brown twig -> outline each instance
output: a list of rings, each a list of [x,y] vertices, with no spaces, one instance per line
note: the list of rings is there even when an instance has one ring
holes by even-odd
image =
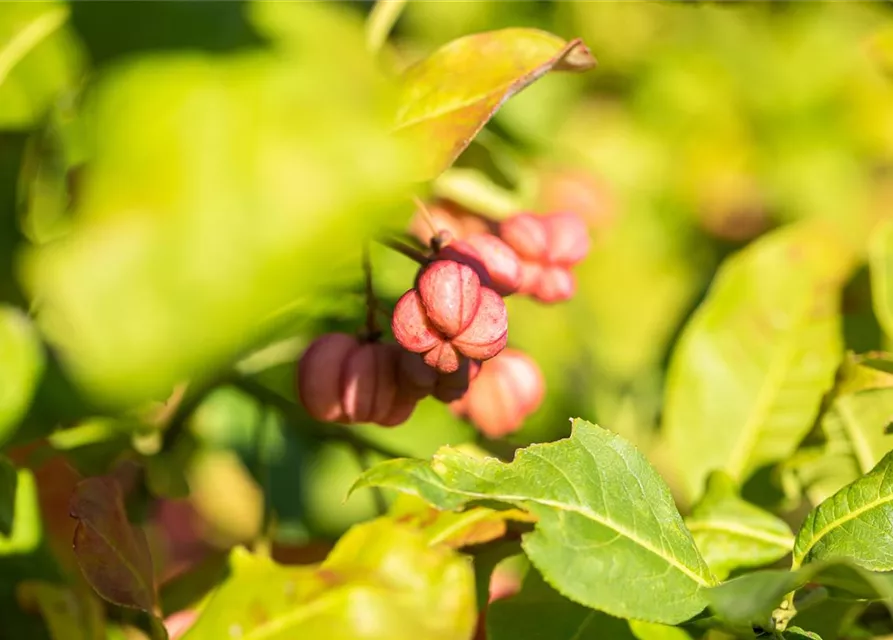
[[[415,261],[421,265],[425,265],[430,262],[430,258],[426,255],[414,248],[401,242],[390,238],[378,238],[377,240],[382,244]]]

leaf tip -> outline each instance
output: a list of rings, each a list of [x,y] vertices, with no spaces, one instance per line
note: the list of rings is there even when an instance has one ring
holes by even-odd
[[[589,70],[593,68],[597,65],[597,60],[588,47],[581,38],[575,38],[569,42],[557,59],[553,69],[559,71],[570,71],[581,72]]]

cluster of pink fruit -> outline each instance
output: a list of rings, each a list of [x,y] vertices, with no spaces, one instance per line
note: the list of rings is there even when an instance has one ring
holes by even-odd
[[[521,352],[506,348],[508,337],[508,316],[503,297],[515,294],[528,295],[546,304],[570,299],[577,288],[571,268],[587,255],[590,243],[586,225],[575,213],[519,214],[498,222],[446,205],[433,206],[424,221],[417,215],[410,231],[430,249],[416,277],[415,285],[398,300],[390,322],[396,344],[339,333],[325,334],[312,343],[298,361],[297,393],[310,416],[323,422],[370,423],[391,427],[407,421],[420,399],[430,396],[449,404],[455,414],[467,419],[484,434],[494,439],[517,430],[528,415],[537,409],[543,397],[544,381],[536,362]]]

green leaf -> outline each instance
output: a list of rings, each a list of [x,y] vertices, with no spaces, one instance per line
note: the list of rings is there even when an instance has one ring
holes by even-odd
[[[893,526],[893,451],[885,456],[869,473],[843,488],[809,513],[796,537],[793,553],[793,564],[795,568],[807,563],[834,558],[849,558],[860,566],[876,571],[893,571],[893,548],[890,544]]]
[[[523,549],[548,582],[563,595],[586,606],[620,617],[630,617],[672,624],[685,620],[704,609],[703,590],[714,582],[673,502],[667,485],[634,447],[611,432],[577,418],[570,438],[552,443],[540,444],[519,450],[513,462],[507,464],[492,458],[479,459],[445,447],[431,461],[393,460],[379,464],[362,475],[353,488],[380,486],[418,495],[440,509],[458,509],[478,500],[497,501],[525,509],[538,518],[535,530],[523,538]]]
[[[635,620],[630,620],[629,625],[630,629],[638,640],[691,640],[691,636],[685,631],[677,627]]]
[[[724,579],[734,569],[741,567],[755,567],[775,562],[789,553],[793,547],[794,537],[786,522],[770,513],[747,502],[738,496],[736,487],[731,479],[722,472],[714,472],[708,479],[706,492],[685,522],[710,569],[717,578]]]
[[[77,593],[72,588],[41,581],[29,581],[19,584],[16,591],[17,599],[24,609],[39,612],[44,619],[52,640],[105,640],[105,616],[100,600],[90,592]]]
[[[12,307],[0,306],[0,448],[13,435],[17,426],[29,407],[44,368],[44,353],[37,333],[25,314]]]
[[[29,127],[42,117],[62,90],[72,88],[83,64],[82,54],[65,24],[70,12],[64,2],[49,1],[36,3],[4,3],[0,8],[0,129]]]
[[[821,420],[821,429],[824,439],[821,449],[821,459],[806,462],[813,464],[814,474],[800,472],[807,477],[809,496],[816,503],[822,502],[845,485],[868,473],[893,446],[893,435],[885,432],[893,417],[893,374],[883,368],[890,366],[883,358],[883,354],[866,354],[859,356],[849,354],[842,367],[830,405]]]
[[[785,631],[782,637],[785,639],[794,640],[823,640],[818,634],[804,630],[798,627],[792,627]]]
[[[266,339],[285,307],[307,319],[361,281],[361,252],[364,241],[389,223],[399,225],[410,215],[409,178],[413,154],[389,132],[396,96],[365,51],[362,27],[343,20],[343,11],[326,3],[289,3],[289,10],[313,36],[294,44],[303,47],[298,57],[274,49],[223,56],[181,54],[142,58],[101,75],[93,97],[84,110],[91,147],[71,232],[61,240],[28,252],[23,270],[29,294],[39,302],[39,321],[79,384],[96,400],[119,405],[164,398],[183,380],[207,377]]]
[[[113,476],[98,476],[79,481],[71,500],[70,513],[77,521],[73,545],[78,564],[86,580],[104,599],[121,606],[136,608],[151,613],[157,610],[157,599],[152,560],[147,539],[143,530],[134,526],[127,520],[120,483]]]
[[[242,640],[283,640],[295,638],[310,640],[416,640],[420,638],[435,640],[467,640],[472,633],[475,621],[474,586],[471,565],[466,559],[444,546],[430,546],[424,536],[411,528],[383,518],[353,527],[337,544],[327,559],[317,567],[281,566],[267,558],[253,555],[239,547],[231,555],[231,575],[206,602],[197,621],[184,636],[182,640],[217,640],[221,638],[238,637]]]
[[[783,228],[755,242],[723,263],[709,294],[684,331],[673,354],[668,375],[664,429],[687,494],[696,497],[711,470],[724,470],[739,484],[758,468],[789,457],[812,425],[824,393],[831,385],[842,351],[838,300],[842,281],[848,269],[848,254],[835,238],[806,225]]]
[[[549,33],[533,29],[512,28],[461,37],[443,46],[426,59],[410,67],[402,77],[400,103],[396,117],[396,131],[403,137],[424,142],[427,151],[424,165],[420,165],[417,178],[423,180],[434,178],[453,162],[506,100],[551,70],[585,71],[595,66],[595,60],[581,40],[566,41]]]
[[[26,469],[16,469],[8,459],[0,455],[0,556],[29,554],[37,549],[43,536],[36,481],[32,472]]]
[[[598,611],[587,608],[564,597],[548,585],[537,571],[531,570],[527,574],[518,593],[510,597],[494,601],[488,608],[486,614],[487,640],[513,640],[521,638],[525,640],[600,640],[607,637],[613,640],[635,640],[638,636],[633,635],[627,622]]]
[[[812,591],[799,602],[795,599],[795,609],[780,607],[786,596],[808,584],[825,587],[839,596],[861,599],[883,600],[888,608],[893,607],[893,575],[868,571],[848,561],[841,560],[808,565],[796,571],[766,570],[752,572],[726,582],[709,590],[707,595],[712,610],[724,620],[733,625],[743,626],[758,625],[767,628],[789,621],[798,606],[802,609],[809,604],[810,599],[821,597],[822,591]]]

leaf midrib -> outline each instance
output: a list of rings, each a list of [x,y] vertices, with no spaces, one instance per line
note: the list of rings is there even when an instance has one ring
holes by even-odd
[[[4,84],[10,72],[22,59],[65,22],[69,12],[62,8],[41,14],[32,20],[9,40],[0,52],[0,87]]]
[[[738,522],[714,519],[686,522],[688,529],[693,533],[698,532],[715,531],[739,535],[778,546],[790,551],[794,543],[794,535],[784,536],[749,527]]]
[[[817,533],[812,536],[807,545],[800,553],[795,553],[793,560],[793,569],[800,568],[803,560],[819,541],[834,529],[839,527],[855,519],[862,514],[891,502],[893,502],[893,493],[881,499],[879,499],[849,512],[843,516],[833,520],[827,524]]]
[[[603,517],[589,509],[556,501],[528,496],[522,496],[507,494],[483,493],[457,489],[440,485],[440,488],[448,492],[475,499],[494,500],[512,503],[534,503],[564,511],[577,513],[615,532],[655,555],[703,587],[711,587],[712,583],[683,564],[676,557],[664,555],[649,543],[641,539],[621,525],[610,519]],[[415,491],[402,490],[418,495]]]

